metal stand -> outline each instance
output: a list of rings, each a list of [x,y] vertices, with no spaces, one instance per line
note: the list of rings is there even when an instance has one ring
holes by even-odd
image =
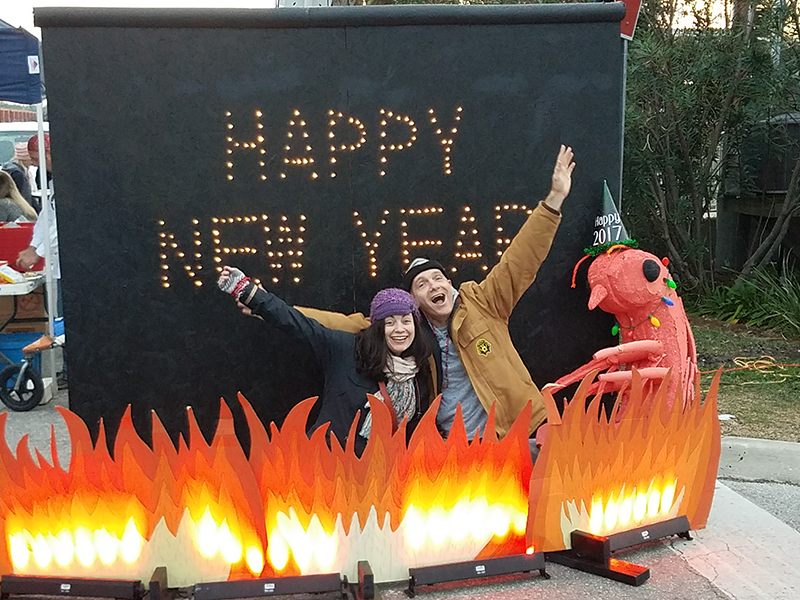
[[[383,600],[379,590],[375,587],[374,575],[370,565],[367,560],[357,562],[358,568],[358,580],[357,584],[350,584],[351,593],[355,600]]]
[[[670,520],[606,536],[598,536],[576,530],[571,532],[571,541],[572,549],[567,551],[548,553],[546,557],[548,561],[604,577],[634,586],[639,586],[649,579],[650,573],[648,568],[611,557],[612,552],[631,547],[672,535],[679,535],[690,540],[688,520],[684,515]]]
[[[348,587],[347,578],[342,578],[339,573],[299,576],[291,576],[266,579],[228,581],[197,584],[194,587],[194,600],[223,600],[306,593],[336,593],[344,600],[346,600]]]
[[[144,600],[164,600],[166,597],[166,592],[168,588],[167,569],[163,566],[155,569],[150,579],[148,590]]]
[[[65,578],[55,577],[3,575],[0,579],[0,599],[7,600],[10,595],[61,596],[87,597],[98,598],[113,598],[123,600],[142,600],[144,592],[141,580],[94,579],[84,578]]]
[[[529,555],[524,554],[480,560],[454,563],[409,569],[409,586],[405,593],[411,598],[415,597],[417,585],[431,585],[448,582],[482,578],[538,570],[543,577],[550,578],[545,569],[545,560],[543,552]]]

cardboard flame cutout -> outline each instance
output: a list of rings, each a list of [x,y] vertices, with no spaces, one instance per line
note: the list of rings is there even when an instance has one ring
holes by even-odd
[[[327,448],[323,430],[307,438],[305,426],[314,398],[293,408],[280,430],[273,423],[269,437],[250,405],[240,396],[250,428],[251,454],[248,461],[234,433],[232,414],[223,401],[217,430],[210,446],[205,441],[189,408],[189,444],[181,438],[177,451],[154,414],[152,450],[136,434],[128,410],[122,420],[111,459],[102,429],[95,447],[83,422],[74,414],[59,408],[71,436],[72,454],[68,470],[61,469],[54,450],[50,464],[39,452],[35,462],[23,437],[15,456],[5,444],[0,444],[0,533],[7,542],[7,552],[0,552],[0,572],[98,577],[148,579],[155,568],[166,564],[172,586],[187,586],[198,582],[252,577],[329,572],[355,573],[357,561],[369,556],[378,580],[403,579],[409,566],[522,552],[531,466],[527,440],[528,408],[502,442],[497,440],[491,414],[484,439],[469,442],[462,423],[444,442],[435,426],[436,407],[424,416],[406,448],[404,425],[393,435],[388,407],[371,397],[373,432],[361,459],[354,454],[352,446]],[[4,428],[6,415],[0,415],[0,428]]]
[[[595,397],[586,411],[585,402],[596,371],[584,379],[559,420],[551,393],[546,388],[543,392],[550,407],[548,436],[533,471],[528,520],[528,540],[540,551],[559,551],[570,547],[570,532],[576,529],[603,536],[685,514],[693,530],[705,527],[713,497],[721,446],[717,407],[717,393],[721,370],[716,375],[704,402],[700,404],[699,375],[695,383],[694,401],[683,408],[680,384],[672,398],[668,394],[670,387],[669,374],[657,389],[646,383],[634,368],[629,389],[622,389],[619,394],[630,393],[622,413],[617,413],[618,403],[609,419],[598,417],[601,396]]]
[[[102,423],[97,444],[93,446],[86,426],[74,413],[58,408],[67,425],[72,447],[70,466],[66,471],[60,467],[54,450],[49,464],[37,451],[38,466],[28,451],[27,436],[20,440],[15,458],[5,444],[0,444],[0,514],[4,515],[0,529],[8,544],[8,555],[0,554],[4,572],[74,576],[146,579],[157,566],[168,565],[177,578],[174,585],[261,573],[266,542],[262,507],[255,481],[245,456],[235,436],[230,411],[223,405],[218,429],[212,445],[207,445],[189,408],[190,445],[181,440],[177,450],[154,414],[152,450],[136,434],[128,410],[121,421],[112,459],[108,452]],[[0,426],[4,429],[6,415],[0,415]],[[51,433],[51,447],[55,449],[55,434]]]
[[[37,451],[34,461],[25,436],[14,453],[0,442],[0,535],[6,543],[0,550],[0,573],[148,579],[157,566],[167,566],[171,586],[182,587],[205,581],[340,571],[354,578],[358,560],[369,559],[378,582],[405,579],[409,567],[525,552],[532,544],[537,551],[562,549],[569,530],[577,527],[601,533],[673,514],[687,514],[693,527],[703,527],[710,508],[720,445],[715,399],[718,376],[703,406],[667,407],[664,384],[653,399],[643,392],[640,378],[634,376],[630,407],[618,422],[597,419],[595,410],[582,411],[590,379],[586,379],[559,422],[557,411],[551,417],[552,433],[532,471],[527,434],[529,405],[502,440],[495,435],[493,410],[482,439],[469,441],[459,412],[448,439],[443,441],[434,423],[439,401],[424,415],[407,446],[403,424],[394,435],[386,404],[372,397],[373,431],[362,457],[356,457],[352,446],[327,445],[323,430],[307,437],[305,427],[314,399],[299,403],[279,428],[271,423],[269,434],[245,399],[239,395],[250,429],[251,453],[247,459],[234,433],[232,413],[222,401],[217,430],[211,444],[206,443],[189,408],[189,436],[175,447],[154,414],[151,449],[134,431],[129,411],[123,416],[111,458],[101,424],[98,442],[93,446],[86,425],[74,414],[60,408],[71,438],[71,461],[66,471],[58,464],[53,431],[50,463]],[[6,415],[0,415],[0,432],[4,433]]]
[[[329,450],[321,429],[308,438],[304,428],[314,400],[306,400],[293,409],[281,428],[271,425],[271,440],[249,405],[240,396],[250,427],[252,444],[250,460],[264,501],[270,565],[281,574],[336,572],[356,574],[357,561],[367,557],[379,581],[407,579],[409,566],[473,559],[483,553],[509,554],[523,550],[531,465],[525,420],[531,418],[529,406],[502,441],[496,440],[493,411],[483,439],[469,442],[459,413],[447,441],[442,439],[434,423],[439,401],[422,417],[406,448],[404,425],[393,436],[391,418],[385,403],[370,396],[373,424],[369,442],[360,460],[349,443],[343,450],[335,441]],[[355,429],[347,439],[354,440]]]

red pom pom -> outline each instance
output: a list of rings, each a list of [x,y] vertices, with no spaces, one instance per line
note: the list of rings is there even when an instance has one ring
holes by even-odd
[[[661,261],[664,266],[668,266],[670,261],[669,261],[668,257],[663,257]]]

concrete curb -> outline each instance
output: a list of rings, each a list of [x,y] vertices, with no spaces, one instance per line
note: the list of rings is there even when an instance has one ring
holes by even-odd
[[[747,481],[765,481],[800,485],[800,443],[737,437],[723,437],[718,475],[720,479],[733,479]]]

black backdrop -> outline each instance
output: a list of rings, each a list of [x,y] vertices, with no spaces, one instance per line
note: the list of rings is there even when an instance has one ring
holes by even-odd
[[[619,189],[622,73],[621,3],[479,7],[439,6],[352,7],[255,11],[36,9],[36,24],[42,27],[57,196],[70,381],[70,407],[96,432],[100,418],[113,430],[128,403],[140,434],[149,439],[149,410],[154,409],[173,435],[186,430],[185,407],[191,404],[207,437],[215,430],[220,396],[229,401],[241,426],[235,395],[241,389],[265,422],[281,419],[299,400],[320,392],[321,377],[309,351],[272,328],[242,316],[214,284],[218,264],[236,264],[290,302],[346,312],[365,311],[374,291],[400,282],[404,259],[421,254],[437,258],[453,271],[454,283],[484,275],[526,214],[548,191],[551,171],[560,142],[575,148],[577,169],[553,252],[511,319],[512,338],[538,384],[549,382],[586,361],[597,348],[612,344],[609,315],[589,314],[585,285],[569,289],[572,267],[592,240],[593,220],[601,204],[603,179]]]

